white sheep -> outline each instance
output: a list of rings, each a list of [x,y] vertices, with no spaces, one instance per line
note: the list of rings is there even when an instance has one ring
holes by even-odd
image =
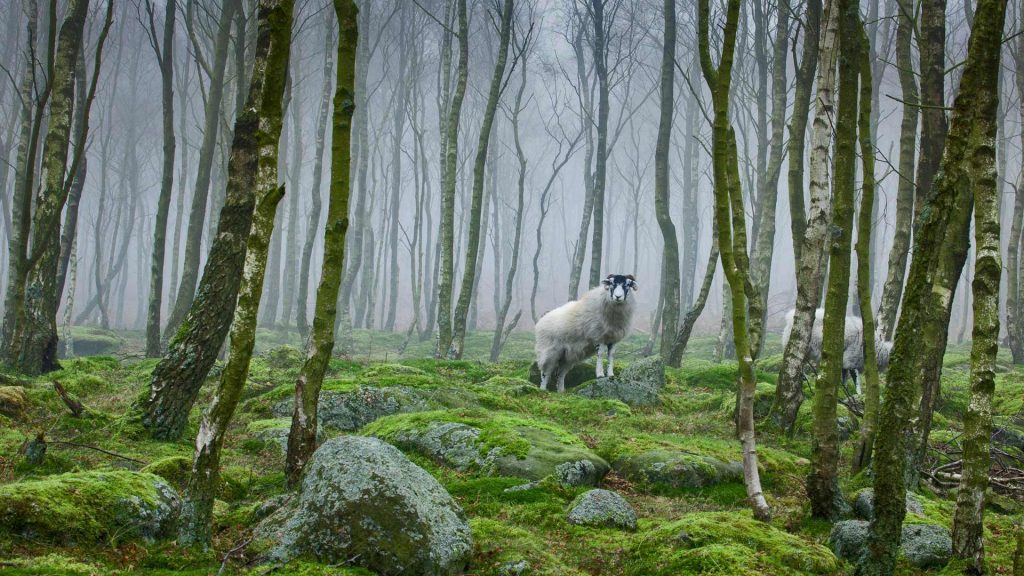
[[[858,374],[864,370],[864,349],[863,324],[860,318],[853,316],[846,316],[845,320],[842,382],[844,386],[848,377],[852,377],[857,393],[861,392]],[[824,308],[819,308],[815,312],[808,359],[816,365],[820,360],[822,349]],[[884,371],[888,365],[893,342],[875,339],[876,359],[879,371]],[[790,310],[786,315],[786,322],[782,335],[783,348],[788,343],[794,320],[795,310]]]
[[[600,285],[588,291],[578,300],[569,302],[545,314],[535,325],[535,352],[541,375],[541,389],[547,390],[549,381],[555,378],[558,392],[564,392],[564,376],[574,365],[597,353],[596,378],[604,378],[605,373],[602,363],[602,345],[607,351],[608,365],[607,376],[614,376],[614,346],[628,334],[635,307],[634,299],[629,297],[638,287],[633,276],[611,274]]]

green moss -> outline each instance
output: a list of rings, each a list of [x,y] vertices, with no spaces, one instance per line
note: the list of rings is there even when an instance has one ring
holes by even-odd
[[[60,542],[92,542],[105,539],[119,540],[123,537],[137,537],[143,534],[133,533],[132,523],[141,520],[135,516],[145,512],[154,513],[165,497],[159,492],[160,478],[154,474],[122,471],[92,472],[65,474],[0,486],[0,533],[9,535],[30,534],[35,538]]]
[[[502,569],[507,565],[525,563],[528,567],[528,574],[540,576],[582,576],[586,573],[564,563],[558,555],[553,553],[551,544],[544,537],[525,529],[489,519],[477,518],[470,521],[474,545],[473,573],[482,576],[501,576],[510,573]]]
[[[480,454],[485,455],[497,447],[503,455],[512,455],[524,458],[532,447],[528,436],[531,430],[542,430],[552,433],[558,441],[571,446],[584,447],[578,438],[565,430],[552,424],[524,417],[511,413],[500,413],[469,409],[467,410],[437,411],[397,414],[379,419],[363,428],[362,433],[389,440],[406,431],[421,431],[435,423],[460,423],[480,429]]]
[[[171,456],[154,461],[143,468],[142,472],[154,474],[162,478],[171,486],[180,491],[184,489],[191,474],[192,458],[184,456]]]
[[[56,553],[52,553],[31,558],[15,558],[2,560],[3,572],[6,576],[92,576],[96,574],[112,572],[102,567],[92,564],[85,563],[76,559]]]
[[[786,575],[819,575],[839,573],[839,563],[832,553],[822,545],[812,543],[753,519],[748,512],[706,512],[689,514],[680,520],[659,525],[637,535],[629,551],[628,574],[642,575],[655,574],[705,574],[737,576]]]
[[[271,429],[290,429],[291,423],[291,418],[273,418],[269,419],[254,420],[248,423],[246,427],[246,433],[253,434]]]

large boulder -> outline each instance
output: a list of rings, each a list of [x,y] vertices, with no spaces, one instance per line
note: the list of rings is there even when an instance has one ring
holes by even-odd
[[[64,545],[90,545],[100,542],[107,544],[135,540],[154,541],[173,535],[180,504],[179,496],[163,479],[153,474],[127,471],[94,471],[58,475],[36,480],[18,482],[0,486],[0,535],[5,533],[19,536],[32,541]]]
[[[257,535],[271,546],[266,552],[268,561],[283,561],[308,554],[324,563],[354,563],[381,574],[416,574],[444,576],[461,574],[467,567],[472,551],[469,525],[461,508],[431,475],[411,462],[396,448],[376,438],[344,436],[328,440],[312,456],[298,497],[272,514],[257,527]]]
[[[577,525],[620,528],[632,531],[637,529],[637,517],[631,505],[622,496],[615,492],[601,489],[594,489],[578,496],[570,506],[567,519],[569,523]]]
[[[660,357],[652,356],[632,363],[616,376],[598,379],[575,390],[575,394],[594,399],[612,399],[619,400],[631,406],[652,406],[658,404],[658,396],[665,384],[664,364]]]
[[[743,478],[742,462],[727,462],[711,456],[694,454],[666,449],[656,449],[634,454],[625,454],[617,458],[613,463],[613,468],[626,479],[636,484],[640,489],[656,493],[669,492],[680,489],[699,488],[727,482],[740,482]]]
[[[578,364],[571,368],[565,377],[564,382],[566,390],[573,389],[594,379],[596,372],[596,365],[588,362]],[[538,366],[535,361],[530,367],[529,377],[529,381],[538,387],[540,384],[540,371]],[[555,382],[551,382],[548,389],[554,391],[556,386]]]
[[[902,529],[900,552],[910,564],[921,569],[939,568],[947,564],[952,554],[952,542],[949,530],[939,525],[923,524],[905,524]],[[835,554],[852,562],[858,559],[867,542],[870,522],[863,520],[847,520],[835,523],[830,534],[829,544]]]
[[[473,471],[488,475],[515,477],[536,481],[553,474],[561,484],[595,486],[605,475],[611,467],[573,435],[553,425],[505,413],[480,411],[440,412],[401,414],[383,418],[364,428],[363,433],[382,438],[405,450],[426,456],[442,465],[461,471]]]
[[[873,514],[874,496],[872,488],[867,488],[858,492],[854,498],[853,509],[857,516],[865,520],[869,520],[873,519]],[[922,515],[924,513],[921,501],[912,492],[907,492],[905,498],[905,504],[906,512],[911,514]]]
[[[321,426],[342,431],[355,431],[381,417],[399,413],[430,410],[430,405],[424,393],[419,389],[402,386],[376,387],[360,386],[346,392],[325,390],[321,392],[318,410],[318,421]],[[295,399],[289,398],[274,404],[270,413],[276,418],[291,417]]]

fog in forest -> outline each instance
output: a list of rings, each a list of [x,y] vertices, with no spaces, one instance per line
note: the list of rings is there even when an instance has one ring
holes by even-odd
[[[598,88],[587,8],[575,1],[517,2],[513,36],[484,172],[479,271],[469,316],[470,328],[493,329],[514,251],[519,253],[508,319],[520,314],[516,330],[529,329],[537,317],[589,288],[593,256],[593,204],[587,201],[596,165]],[[445,8],[441,1],[366,2],[359,19],[365,103],[353,137],[351,224],[346,260],[361,250],[361,265],[341,297],[350,299],[354,326],[429,332],[436,300],[440,195],[440,99]],[[134,0],[116,3],[98,74],[91,58],[81,62],[84,86],[96,82],[83,158],[77,233],[59,317],[74,323],[134,330],[145,328],[154,228],[162,174],[161,71],[155,46],[161,43],[163,3]],[[242,12],[224,25],[221,2],[180,1],[173,45],[173,124],[177,149],[166,235],[163,318],[172,312],[183,276],[201,271],[223,199],[233,120],[242,102],[255,36],[254,3],[242,0]],[[637,331],[650,332],[658,308],[663,248],[654,208],[654,151],[659,119],[660,4],[622,1],[606,6],[609,108],[600,279],[610,273],[635,274],[639,286]],[[325,94],[333,94],[334,69],[324,59],[335,51],[336,23],[328,3],[303,0],[296,4],[278,175],[286,193],[277,215],[260,314],[261,326],[294,328],[299,306],[311,308],[320,270],[331,133],[318,120]],[[768,182],[772,116],[792,112],[794,56],[803,42],[801,28],[792,22],[785,62],[775,62],[772,51],[778,17],[774,5],[743,5],[731,97],[748,222],[757,227],[766,202],[776,201],[767,323],[777,329],[795,297],[794,256],[787,175],[789,157],[783,158],[776,184]],[[669,159],[670,211],[678,236],[683,311],[695,301],[705,274],[712,233],[709,97],[696,60],[695,6],[683,0],[678,7],[674,118]],[[896,1],[874,0],[862,7],[871,44],[877,189],[871,269],[876,303],[881,296],[895,227],[901,116],[905,111],[894,54]],[[474,159],[496,53],[498,5],[479,0],[468,7],[469,63],[457,163],[455,253],[465,254]],[[26,63],[25,14],[14,0],[2,12],[4,76],[0,88],[3,238],[10,241],[11,193],[18,177],[19,82]],[[1007,222],[1020,165],[1018,97],[1008,72],[1002,80],[999,169]],[[947,103],[956,95],[966,49],[969,13],[951,3],[947,11]],[[696,332],[718,331],[724,303],[721,271],[717,272]],[[46,80],[44,60],[50,35],[46,3],[39,3],[36,92]],[[963,298],[971,271],[966,272],[957,291],[951,335],[962,339],[971,314]],[[106,3],[93,3],[85,25],[86,46],[95,47],[104,23]],[[778,66],[785,67],[786,111],[773,109],[772,80]],[[522,215],[516,213],[519,179],[525,190]],[[0,254],[0,269],[6,279],[10,255]],[[521,240],[514,246],[517,216],[522,218]],[[352,246],[355,229],[363,230],[362,246]],[[190,234],[202,238],[197,250],[188,248]],[[456,279],[461,278],[463,258],[455,257]],[[197,172],[206,162],[209,181]],[[317,145],[325,137],[326,161]],[[574,267],[581,278],[570,288]]]

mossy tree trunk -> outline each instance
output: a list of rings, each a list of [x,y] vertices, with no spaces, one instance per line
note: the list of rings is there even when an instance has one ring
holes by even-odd
[[[286,80],[288,47],[270,52],[270,31],[261,31],[266,69],[250,80],[246,103],[235,122],[228,171],[227,189],[216,232],[195,300],[164,356],[153,372],[147,396],[140,401],[142,423],[154,438],[170,440],[180,438],[187,422],[188,415],[228,333],[235,312],[257,197],[255,182],[258,158],[270,154],[265,148],[273,147],[275,156],[282,126],[282,102]],[[291,9],[285,17],[278,6],[289,0],[260,0],[260,15],[269,20],[265,25],[275,30],[278,18],[291,18]],[[282,50],[285,63],[278,63]]]
[[[672,220],[670,202],[670,176],[669,155],[674,109],[674,75],[676,44],[676,13],[675,0],[664,0],[663,5],[664,24],[660,84],[660,111],[654,158],[655,165],[654,184],[654,205],[655,215],[663,240],[663,262],[661,278],[661,330],[660,353],[663,358],[669,357],[678,325],[680,298],[679,253],[676,228]],[[657,332],[652,330],[652,338]]]
[[[461,285],[453,323],[453,337],[449,354],[450,358],[461,359],[463,352],[470,304],[475,292],[475,282],[478,272],[478,261],[481,244],[481,215],[483,208],[484,180],[491,134],[495,115],[504,85],[504,79],[513,18],[513,0],[504,0],[500,20],[498,52],[483,116],[474,163],[472,196],[469,217],[469,233]]]
[[[49,82],[49,113],[42,153],[41,187],[33,204],[27,254],[23,265],[14,270],[23,274],[12,278],[23,285],[24,300],[14,311],[14,328],[5,344],[5,362],[23,373],[40,374],[58,368],[56,319],[59,297],[57,290],[57,272],[60,248],[59,238],[61,215],[69,194],[66,184],[75,102],[75,71],[83,41],[85,22],[89,7],[89,0],[73,0],[69,5],[58,35]],[[70,172],[75,174],[77,166],[72,166]],[[34,170],[34,165],[24,168]],[[102,50],[102,42],[97,49]]]
[[[920,212],[920,223],[915,234],[912,260],[896,335],[886,394],[881,409],[873,463],[875,508],[867,547],[857,567],[858,575],[893,574],[905,510],[907,450],[915,438],[908,428],[928,364],[935,351],[941,357],[944,347],[953,291],[960,276],[966,256],[971,215],[976,189],[986,195],[986,186],[994,186],[994,176],[988,167],[993,157],[999,57],[1006,0],[981,0],[978,5],[959,95],[956,100],[941,166],[930,197]],[[972,390],[979,400],[991,395],[990,357],[994,350],[987,332],[992,327],[983,320],[983,344],[972,352]],[[987,459],[987,431],[982,439],[985,406],[979,406],[980,412],[969,417],[974,446],[969,449],[975,456],[982,447]],[[989,230],[983,230],[985,267],[998,269],[998,255],[989,253]],[[985,290],[993,290],[990,278],[984,277]],[[988,302],[979,310],[988,315]]]
[[[1006,302],[1008,343],[1014,364],[1024,364],[1024,296],[1020,293],[1024,285],[1024,268],[1020,259],[1022,241],[1024,241],[1024,172],[1022,172],[1014,191],[1014,201],[1007,250],[1007,298]],[[1024,35],[1017,37],[1017,55],[1015,59],[1015,78],[1018,94],[1024,94]],[[1024,98],[1019,101],[1019,111],[1024,119]],[[1024,130],[1020,135],[1020,141],[1024,145]]]
[[[874,87],[871,54],[867,49],[869,42],[866,34],[861,37],[861,48],[858,61],[860,76],[860,97],[858,123],[858,135],[863,179],[856,248],[857,260],[856,278],[863,330],[864,370],[864,410],[861,422],[861,437],[855,450],[852,466],[854,472],[858,472],[870,463],[878,414],[880,398],[880,386],[876,350],[876,326],[872,307],[873,267],[872,251],[875,192],[875,164],[873,134]]]
[[[468,70],[468,32],[466,0],[455,0],[457,4],[458,38],[459,63],[454,90],[451,96],[443,141],[444,156],[441,197],[440,248],[441,265],[438,295],[438,313],[439,335],[435,356],[439,358],[447,357],[451,349],[453,336],[452,319],[452,297],[454,282],[454,270],[455,198],[457,181],[458,153],[458,135],[461,112],[466,90]]]
[[[337,58],[337,84],[335,89],[332,134],[330,199],[328,205],[327,224],[324,237],[325,247],[322,275],[317,291],[315,312],[306,359],[296,382],[294,410],[288,440],[286,460],[286,480],[290,486],[295,486],[301,478],[305,466],[316,447],[318,401],[320,390],[334,346],[338,296],[344,264],[346,235],[349,225],[349,212],[352,120],[355,112],[355,82],[356,54],[358,42],[358,10],[353,0],[335,0],[334,5],[340,28]]]
[[[990,441],[992,430],[992,406],[995,384],[995,366],[1000,333],[999,298],[1001,275],[1000,240],[1000,199],[995,158],[997,127],[998,88],[997,84],[989,87],[990,91],[979,95],[981,109],[970,129],[969,140],[973,146],[973,153],[965,164],[968,188],[973,192],[975,208],[975,270],[973,282],[973,322],[970,385],[970,398],[964,418],[963,443],[963,469],[955,509],[952,535],[954,556],[966,560],[976,574],[985,574],[983,517],[990,470]],[[984,47],[985,73],[998,79],[1001,38],[1007,0],[997,0],[989,3],[979,3],[976,23],[978,40]],[[966,71],[962,83],[980,81],[975,77],[968,77]],[[950,142],[960,134],[950,133]]]
[[[712,226],[712,242],[699,294],[685,315],[676,334],[674,343],[666,361],[668,365],[678,368],[680,365],[694,326],[706,305],[717,267],[720,254],[718,244],[717,221],[713,221]]]
[[[821,363],[813,400],[812,469],[806,484],[813,517],[837,519],[846,507],[838,482],[839,442],[837,423],[837,409],[838,391],[842,377],[845,342],[845,320],[848,301],[855,189],[858,97],[858,86],[862,29],[859,23],[859,0],[831,0],[826,10],[837,13],[839,21],[839,50],[838,67],[839,79],[837,120],[835,128],[832,223],[830,227],[828,284],[824,308]]]
[[[167,227],[173,186],[175,153],[173,75],[174,32],[177,9],[175,0],[166,0],[162,42],[157,41],[156,27],[153,21],[153,2],[147,2],[146,7],[149,18],[149,38],[155,53],[161,76],[163,155],[162,177],[154,229],[146,335],[146,356],[152,358],[161,356],[161,315],[163,299],[164,267]]]
[[[881,298],[878,314],[879,335],[885,340],[891,340],[895,329],[898,308],[904,285],[911,238],[915,199],[914,169],[916,161],[916,143],[919,110],[918,105],[919,96],[912,55],[912,39],[914,24],[913,5],[906,0],[897,0],[897,26],[895,42],[897,68],[904,103],[900,131],[900,150],[894,237],[888,260],[888,271]]]
[[[828,161],[833,123],[838,17],[835,1],[829,1],[824,12],[824,28],[819,22],[820,36],[816,55],[823,65],[817,67],[816,107],[812,125],[810,165],[810,209],[803,231],[796,273],[797,294],[793,326],[784,353],[777,386],[773,418],[782,429],[791,432],[803,397],[802,386],[815,313],[820,301],[826,257],[825,248],[830,217]],[[790,184],[794,185],[797,175],[790,171]],[[815,19],[809,14],[808,22],[814,23]],[[795,162],[792,154],[789,162]]]
[[[179,527],[178,545],[208,547],[211,540],[213,506],[219,472],[220,455],[226,433],[248,376],[249,364],[255,344],[255,332],[269,249],[278,205],[284,194],[284,187],[278,185],[278,149],[282,120],[282,91],[289,64],[293,0],[261,0],[258,13],[255,59],[247,103],[236,123],[233,157],[245,154],[244,173],[234,172],[236,182],[242,181],[256,188],[257,204],[249,236],[236,313],[231,326],[230,353],[208,413],[204,414],[196,440],[192,470],[185,492]],[[239,138],[246,142],[245,150],[240,150]]]
[[[749,278],[744,202],[740,182],[735,134],[729,122],[729,105],[732,69],[740,9],[740,0],[728,0],[720,63],[717,68],[712,61],[709,36],[709,11],[708,0],[698,0],[698,34],[701,68],[712,97],[714,119],[712,137],[712,156],[715,200],[714,207],[722,264],[732,297],[732,325],[737,357],[739,361],[739,385],[738,430],[742,447],[744,478],[748,499],[756,519],[769,521],[771,514],[762,490],[759,476],[753,416],[753,400],[756,383],[755,369],[750,347],[748,332],[746,294]]]

